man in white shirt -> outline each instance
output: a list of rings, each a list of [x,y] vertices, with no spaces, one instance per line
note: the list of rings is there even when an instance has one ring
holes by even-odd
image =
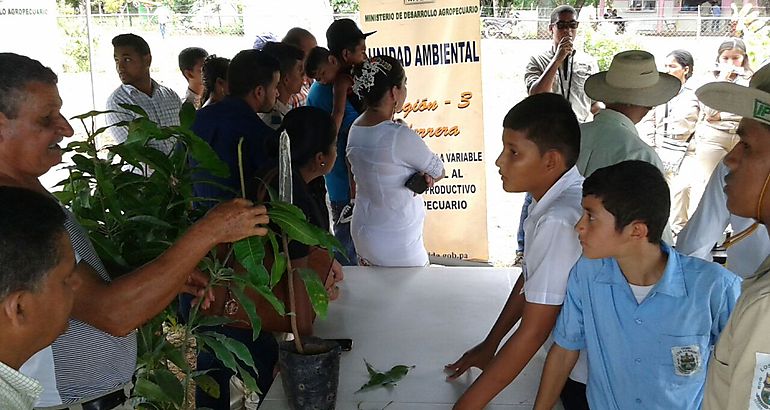
[[[66,217],[59,205],[49,196],[22,188],[4,186],[0,188],[0,202],[4,204],[0,209],[0,404],[4,410],[22,410],[31,409],[44,388],[39,382],[18,372],[19,367],[36,352],[54,341],[66,328],[80,280],[74,273],[75,263],[74,253],[64,225]]]
[[[122,83],[109,97],[106,104],[108,110],[116,111],[106,115],[107,126],[120,122],[133,120],[141,115],[120,106],[123,104],[137,105],[146,113],[148,118],[160,126],[176,126],[180,124],[179,115],[181,104],[180,97],[172,90],[154,81],[150,75],[150,67],[152,60],[149,46],[145,40],[139,36],[132,34],[120,34],[112,39],[116,69]],[[176,141],[172,139],[164,140],[150,140],[147,144],[168,155],[173,149]],[[128,126],[111,128],[115,142],[122,143],[126,141],[128,133]]]
[[[691,219],[677,237],[676,247],[679,252],[710,261],[714,260],[711,252],[715,245],[721,242],[725,229],[729,225],[736,234],[750,227],[755,222],[750,218],[741,217],[731,213],[727,207],[727,198],[724,190],[725,178],[730,171],[724,162],[720,162],[711,177],[699,204]],[[754,233],[726,248],[727,258],[726,267],[737,275],[745,278],[753,275],[764,259],[766,255],[770,254],[770,239],[766,226],[760,225]]]

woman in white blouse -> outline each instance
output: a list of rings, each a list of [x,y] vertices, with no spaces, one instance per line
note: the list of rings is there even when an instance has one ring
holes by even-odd
[[[361,263],[378,266],[402,267],[409,266],[424,266],[428,264],[428,255],[423,242],[423,229],[425,213],[422,197],[405,186],[406,181],[416,173],[423,174],[428,187],[444,176],[444,166],[438,155],[432,152],[417,134],[402,122],[393,120],[394,114],[404,103],[407,93],[405,72],[398,60],[385,56],[378,56],[366,61],[355,70],[353,91],[363,99],[368,109],[353,123],[350,130],[346,152],[356,186],[356,203],[353,213],[351,232]]]

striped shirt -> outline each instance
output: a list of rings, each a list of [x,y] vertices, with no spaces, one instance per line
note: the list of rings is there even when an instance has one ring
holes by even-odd
[[[136,332],[124,337],[114,337],[89,325],[74,319],[70,319],[68,329],[52,343],[54,369],[43,365],[27,375],[43,381],[52,379],[35,373],[55,370],[55,386],[43,385],[44,389],[58,389],[62,402],[67,404],[89,397],[98,397],[111,392],[131,381],[135,368],[137,356],[137,347]],[[78,261],[88,263],[104,281],[110,282],[110,278],[88,237],[71,212],[65,210],[67,217],[65,224]],[[46,406],[58,403],[41,403],[37,406]]]
[[[37,398],[43,389],[39,382],[22,374],[1,362],[0,363],[0,402],[3,410],[27,410],[32,408]]]
[[[153,90],[151,97],[131,85],[123,84],[114,91],[107,100],[107,110],[117,111],[106,115],[107,126],[123,121],[130,121],[140,116],[135,113],[123,108],[118,104],[130,104],[139,106],[147,113],[148,119],[163,127],[180,125],[179,115],[182,103],[179,96],[171,89],[159,84],[153,80],[152,85]],[[166,154],[171,153],[176,142],[173,138],[162,140],[150,140],[147,144]],[[129,129],[125,126],[111,128],[111,132],[116,142],[121,143],[126,141]]]

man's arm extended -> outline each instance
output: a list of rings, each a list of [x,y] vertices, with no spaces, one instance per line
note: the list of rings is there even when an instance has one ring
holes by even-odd
[[[130,273],[122,276],[109,283],[101,279],[91,266],[81,261],[76,270],[83,282],[76,294],[72,316],[112,335],[125,336],[163,310],[185,286],[200,260],[218,243],[234,242],[246,237],[266,234],[266,229],[261,226],[269,222],[264,206],[254,206],[249,200],[237,199],[219,205],[193,226],[176,242],[159,257]]]

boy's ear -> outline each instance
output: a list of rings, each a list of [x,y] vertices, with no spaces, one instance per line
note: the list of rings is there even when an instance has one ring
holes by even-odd
[[[261,104],[265,97],[266,93],[266,91],[264,87],[258,84],[252,92],[253,95],[257,102]]]
[[[563,156],[561,153],[553,149],[549,149],[542,155],[542,159],[547,170],[549,171],[554,170],[558,170],[561,174],[561,169],[564,163]]]
[[[192,71],[193,70],[185,69],[182,71],[183,75],[188,82],[193,78]]]
[[[645,241],[646,242],[648,238],[649,229],[646,223],[637,220],[633,222],[626,228],[630,230],[630,235],[632,239]]]

